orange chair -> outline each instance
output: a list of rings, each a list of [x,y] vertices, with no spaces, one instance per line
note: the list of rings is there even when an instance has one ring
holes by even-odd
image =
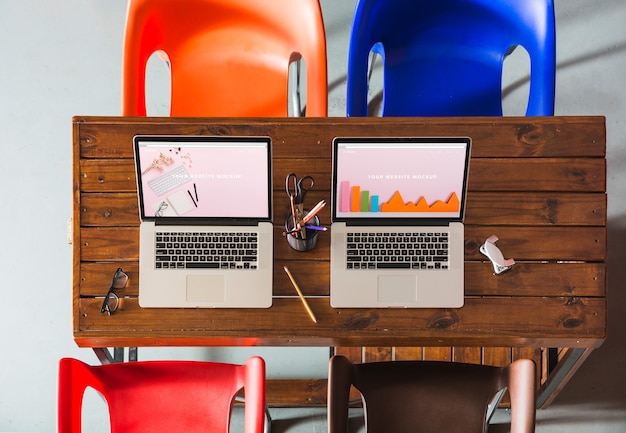
[[[303,58],[306,68],[306,116],[327,116],[327,76],[325,35],[319,0],[129,0],[128,6],[123,54],[122,115],[127,116],[145,116],[145,82],[146,66],[151,55],[158,53],[169,62],[171,77],[170,116],[250,116],[284,117],[288,115],[288,98],[289,65]]]
[[[490,404],[508,388],[511,402],[511,433],[533,433],[535,425],[535,363],[527,359],[516,360],[507,367],[498,367],[450,362],[428,361],[395,361],[354,364],[342,356],[333,356],[329,364],[328,405],[328,433],[347,433],[350,390],[352,385],[361,393],[367,433],[397,433],[411,431],[418,432],[485,433]]]
[[[231,412],[236,393],[243,387],[245,391],[244,432],[249,433],[262,433],[264,426],[265,394],[265,363],[261,357],[251,357],[244,365],[191,361],[148,361],[110,364],[99,366],[91,366],[75,359],[65,358],[60,361],[59,370],[58,405],[58,431],[64,433],[81,433],[81,419],[83,395],[86,388],[91,387],[103,395],[108,404],[111,433],[150,433],[160,431],[183,431],[187,433],[229,432]]]

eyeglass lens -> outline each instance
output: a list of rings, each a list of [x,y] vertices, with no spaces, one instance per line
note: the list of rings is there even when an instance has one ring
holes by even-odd
[[[101,309],[101,313],[107,312],[109,315],[113,312],[117,310],[119,303],[119,298],[113,290],[118,290],[123,289],[126,285],[128,281],[128,275],[119,267],[112,280],[111,285],[103,302]]]

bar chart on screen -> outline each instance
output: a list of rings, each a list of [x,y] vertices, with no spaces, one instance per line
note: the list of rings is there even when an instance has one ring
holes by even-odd
[[[417,201],[413,202],[405,200],[400,191],[395,191],[387,201],[382,202],[380,196],[362,188],[358,185],[351,185],[349,181],[341,182],[339,206],[341,212],[458,212],[460,208],[459,196],[453,191],[445,200],[437,199],[429,203],[424,196],[420,197]]]

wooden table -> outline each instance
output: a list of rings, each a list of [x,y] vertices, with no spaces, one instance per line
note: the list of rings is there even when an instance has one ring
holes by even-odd
[[[357,361],[385,359],[438,359],[502,365],[522,356],[534,359],[538,365],[539,406],[547,406],[591,351],[603,343],[607,333],[606,234],[606,134],[604,117],[394,118],[335,118],[235,119],[77,117],[73,118],[73,264],[73,331],[77,345],[90,348],[164,346],[329,346]],[[281,223],[289,210],[283,182],[287,172],[312,175],[316,182],[309,201],[330,200],[331,142],[335,136],[458,136],[473,138],[465,224],[465,306],[459,309],[332,309],[329,304],[329,235],[322,233],[316,248],[303,254],[290,249],[282,235]],[[275,242],[274,297],[272,308],[255,310],[143,309],[138,306],[138,209],[131,137],[138,134],[229,135],[260,135],[272,137],[273,157]],[[324,379],[269,380],[267,401],[278,406],[326,404]],[[121,266],[131,277],[118,311],[109,316],[98,311],[116,267]],[[479,252],[479,246],[493,233],[500,238],[498,245],[507,257],[515,258],[516,264],[510,271],[496,277],[490,264]],[[310,320],[281,266],[288,265],[300,285],[318,319],[317,325]],[[321,214],[322,224],[331,222],[328,205]]]

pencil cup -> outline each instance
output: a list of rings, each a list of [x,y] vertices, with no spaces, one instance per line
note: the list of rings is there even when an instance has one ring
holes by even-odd
[[[294,219],[292,214],[289,214],[285,220],[286,236],[289,246],[297,251],[301,251],[301,252],[310,250],[314,248],[317,242],[318,236],[318,231],[309,229],[305,229],[306,234],[306,238],[302,237],[300,232],[298,231],[291,233],[294,229]],[[309,225],[319,226],[320,222],[319,217],[315,216],[309,221]],[[304,211],[305,215],[308,212]]]

